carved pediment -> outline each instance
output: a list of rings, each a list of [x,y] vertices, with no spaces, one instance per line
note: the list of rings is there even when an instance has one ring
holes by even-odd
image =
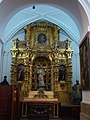
[[[30,44],[30,48],[34,49],[38,48],[36,49],[49,49],[53,48],[54,45],[57,40],[58,40],[59,36],[59,32],[60,28],[59,30],[58,26],[55,25],[48,22],[49,21],[42,20],[40,21],[38,21],[34,23],[30,24],[25,27],[25,39],[27,42],[28,40]]]

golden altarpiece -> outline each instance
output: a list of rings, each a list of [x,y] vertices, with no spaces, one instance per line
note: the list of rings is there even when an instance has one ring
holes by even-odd
[[[21,86],[20,91],[20,98],[21,100],[40,99],[48,99],[51,101],[55,99],[56,99],[63,104],[68,104],[70,101],[69,97],[71,92],[72,84],[72,55],[73,51],[71,48],[71,41],[69,40],[61,41],[59,40],[60,28],[54,24],[48,22],[43,20],[33,23],[28,25],[24,27],[25,33],[25,40],[23,41],[18,40],[20,39],[15,39],[13,42],[13,46],[11,49],[12,58],[11,73],[11,83],[16,85],[20,85]],[[43,95],[40,91],[39,93],[39,81],[38,79],[39,75],[38,70],[42,68],[44,71],[43,79],[44,85],[44,90],[40,90],[43,91]],[[21,74],[21,79],[19,79],[20,77]]]

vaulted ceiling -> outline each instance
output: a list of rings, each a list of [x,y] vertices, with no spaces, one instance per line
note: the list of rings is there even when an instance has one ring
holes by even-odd
[[[88,12],[87,12],[90,7],[90,1],[86,0],[85,2],[82,0],[37,0],[3,0],[0,4],[0,37],[3,42],[7,42],[8,41],[20,30],[26,25],[35,21],[42,19],[44,19],[53,23],[57,25],[63,29],[71,38],[73,40],[77,42],[79,42],[89,29],[90,23],[90,13]],[[33,6],[35,6],[35,9],[33,9]]]

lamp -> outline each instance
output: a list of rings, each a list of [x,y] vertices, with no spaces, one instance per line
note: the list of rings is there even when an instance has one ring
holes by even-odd
[[[35,5],[31,8],[35,9]]]

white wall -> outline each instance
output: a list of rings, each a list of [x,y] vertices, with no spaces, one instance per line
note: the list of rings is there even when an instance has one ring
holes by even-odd
[[[2,59],[2,53],[3,43],[1,39],[0,40],[0,83],[2,81],[2,77],[3,65],[3,59],[2,61],[3,57]]]
[[[83,91],[82,94],[82,102],[90,104],[90,90],[86,91]]]

